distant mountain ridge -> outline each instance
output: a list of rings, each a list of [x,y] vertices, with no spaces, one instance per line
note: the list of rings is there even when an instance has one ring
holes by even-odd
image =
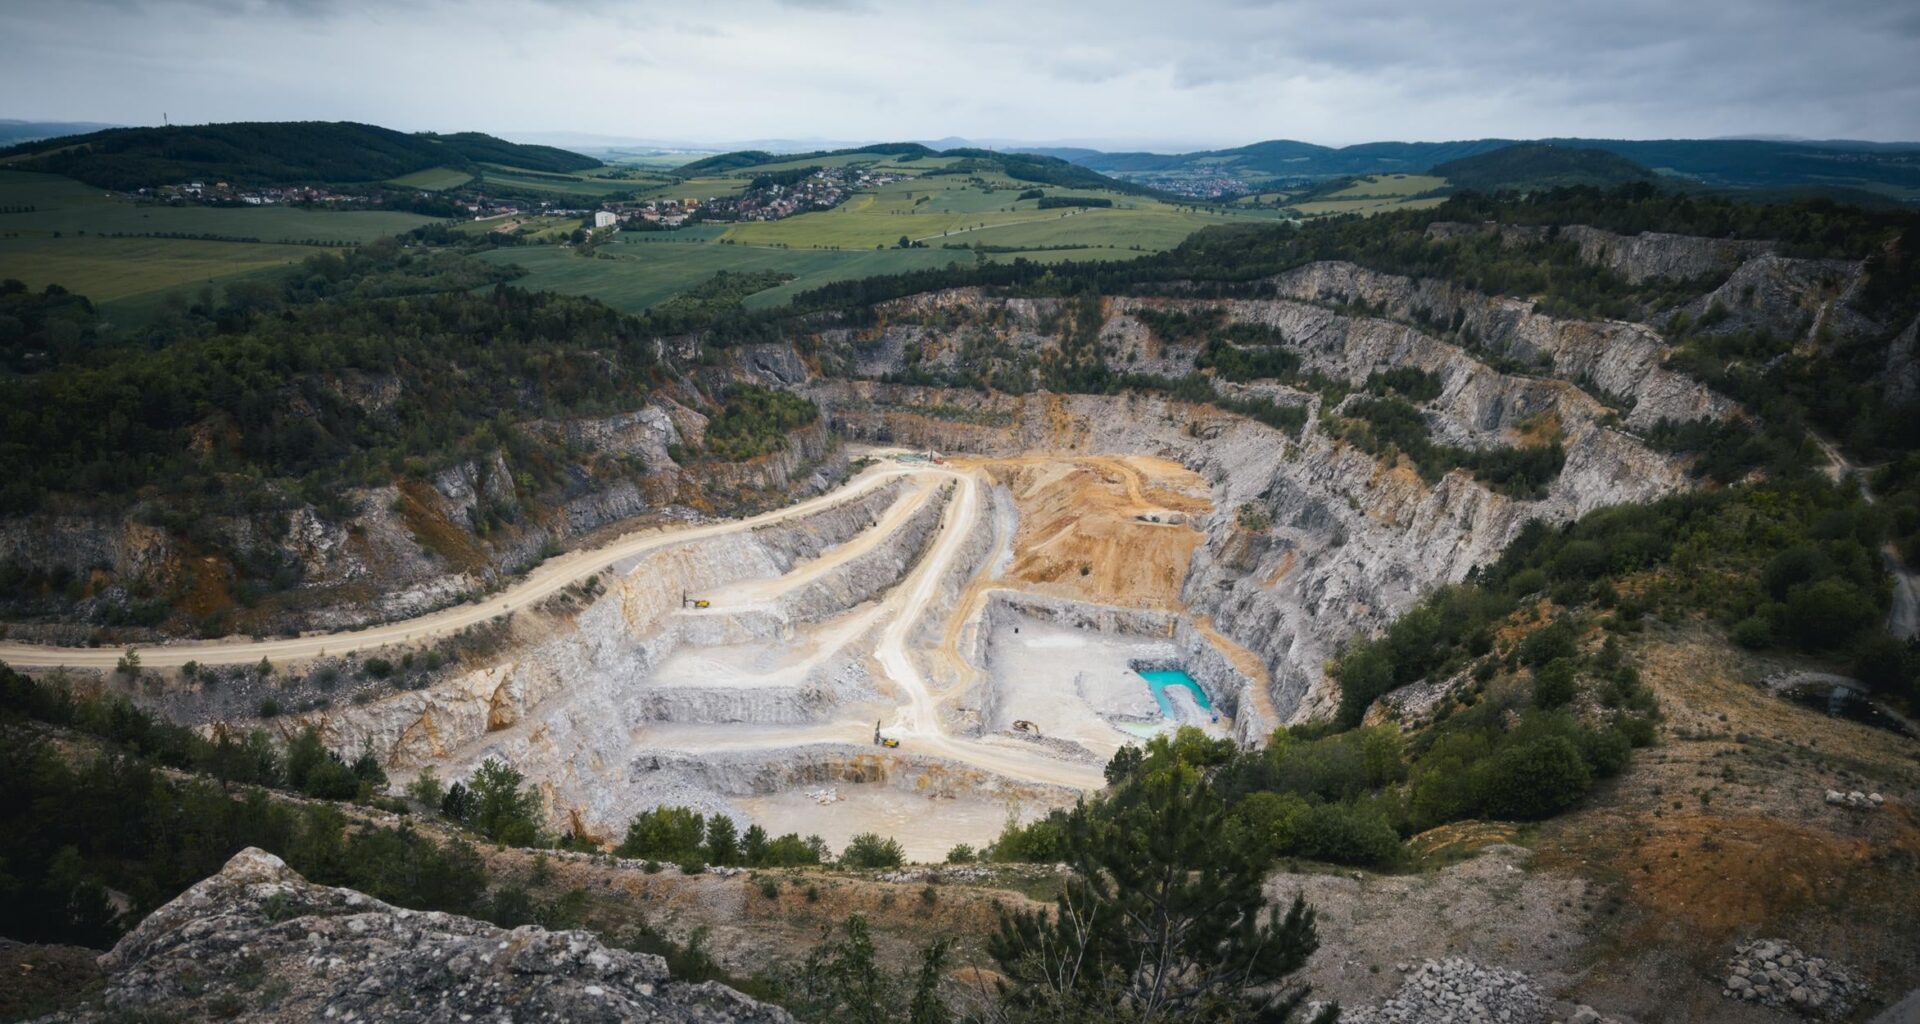
[[[1879,143],[1842,140],[1801,142],[1746,139],[1615,140],[1579,138],[1548,138],[1526,144],[1607,152],[1645,166],[1662,175],[1691,180],[1707,186],[1780,189],[1815,185],[1870,190],[1920,200],[1920,143]],[[1449,142],[1378,142],[1335,148],[1293,140],[1271,140],[1234,148],[1178,154],[1096,152],[1063,156],[1078,165],[1107,174],[1142,177],[1175,173],[1224,173],[1261,179],[1306,181],[1365,174],[1427,171],[1440,165],[1524,144],[1522,140],[1484,139]]]
[[[413,134],[356,122],[239,122],[222,124],[107,129],[86,134],[30,141],[0,151],[0,167],[61,174],[103,188],[132,189],[198,179],[216,179],[251,185],[377,182],[436,167],[470,170],[482,162],[536,171],[562,173],[602,166],[595,158],[552,147],[516,144],[481,133]]]
[[[11,119],[0,119],[0,146],[51,138],[89,133],[111,128],[118,126],[109,123],[34,121]]]

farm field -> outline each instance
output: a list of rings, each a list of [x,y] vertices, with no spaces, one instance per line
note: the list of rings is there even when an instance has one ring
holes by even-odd
[[[1433,175],[1384,174],[1361,177],[1337,191],[1314,194],[1310,198],[1289,207],[1305,217],[1313,217],[1355,213],[1369,214],[1400,209],[1423,209],[1438,205],[1445,200],[1440,196],[1415,197],[1447,186],[1447,179]]]
[[[16,278],[37,289],[55,283],[133,319],[157,309],[166,292],[196,291],[299,262],[324,249],[299,243],[360,244],[434,222],[432,217],[393,211],[335,211],[277,207],[222,208],[145,205],[54,175],[0,171],[0,209],[20,211],[0,214],[0,278]],[[210,237],[158,237],[154,235],[214,236]]]
[[[605,199],[622,198],[668,180],[643,171],[626,169],[633,177],[610,177],[591,171],[568,174],[526,171],[488,163],[484,165],[480,185],[530,192]],[[618,171],[618,168],[602,168],[601,171]]]
[[[793,248],[862,249],[894,245],[902,237],[936,246],[945,240],[1002,245],[1092,244],[1127,249],[1137,246],[1147,250],[1168,249],[1200,227],[1236,219],[1273,216],[1263,211],[1212,213],[1146,198],[1074,189],[1043,188],[1048,196],[1113,199],[1114,207],[1106,209],[1040,209],[1038,200],[1016,198],[1023,192],[1041,186],[1004,179],[988,179],[991,190],[951,177],[902,180],[856,196],[837,208],[776,221],[740,223],[732,227],[724,237],[743,244],[789,246]]]
[[[618,309],[637,313],[700,284],[721,270],[736,272],[773,271],[797,275],[794,280],[750,297],[746,304],[755,308],[781,304],[799,292],[833,281],[944,266],[956,260],[971,262],[973,254],[930,249],[864,251],[792,250],[688,241],[682,242],[619,241],[600,247],[595,257],[583,257],[571,248],[541,246],[491,251],[482,257],[492,262],[523,267],[529,274],[513,283],[518,287],[594,297]]]
[[[909,178],[857,194],[839,207],[773,221],[696,225],[670,233],[621,233],[589,259],[561,247],[527,247],[491,253],[485,258],[529,270],[522,287],[593,296],[620,309],[638,312],[696,286],[720,271],[773,271],[795,275],[795,279],[747,298],[747,306],[759,308],[783,304],[800,292],[834,281],[981,261],[1002,262],[1025,258],[1048,263],[1126,259],[1174,247],[1196,230],[1213,224],[1280,217],[1278,211],[1187,206],[1108,191],[1041,186],[988,171],[971,179],[947,174]],[[828,163],[859,163],[923,173],[952,162],[951,158],[926,158],[899,165],[867,153],[759,165],[713,177],[689,179],[644,195],[700,198],[737,192],[756,174]],[[1050,196],[1111,199],[1113,208],[1039,208],[1038,199],[1018,197],[1038,188]],[[572,222],[534,232],[541,239],[572,229]],[[976,253],[967,248],[975,243],[997,251]],[[918,247],[899,248],[903,236]],[[462,230],[488,230],[477,223]]]
[[[465,171],[443,167],[429,169],[391,179],[388,184],[430,191],[440,191],[461,186],[472,180],[472,175]]]
[[[396,211],[338,211],[280,207],[218,207],[142,205],[60,176],[0,170],[0,209],[28,208],[24,212],[0,213],[0,237],[25,239],[108,234],[182,234],[276,242],[317,241],[335,243],[364,243],[433,222],[434,218]]]
[[[175,289],[224,284],[232,279],[297,263],[326,249],[311,246],[175,239],[88,237],[54,239],[0,237],[0,279],[19,279],[36,290],[55,283],[99,303],[111,303]]]
[[[1317,200],[1294,204],[1289,208],[1296,211],[1303,217],[1316,217],[1355,213],[1369,214],[1395,210],[1431,208],[1445,202],[1446,197],[1435,196],[1419,199]]]

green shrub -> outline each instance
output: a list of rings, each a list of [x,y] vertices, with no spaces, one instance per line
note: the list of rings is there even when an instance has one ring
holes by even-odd
[[[1736,644],[1751,650],[1760,650],[1769,647],[1773,642],[1773,630],[1768,617],[1755,614],[1739,621],[1731,631],[1731,637]]]
[[[641,812],[630,823],[622,842],[615,851],[619,856],[678,862],[690,862],[700,857],[707,831],[705,818],[690,808],[679,806],[662,806]]]
[[[892,868],[900,866],[904,860],[903,847],[895,840],[869,832],[859,834],[851,838],[840,859],[841,866],[863,869]]]
[[[1847,645],[1860,631],[1876,622],[1881,612],[1869,595],[1851,583],[1829,578],[1796,587],[1789,593],[1786,603],[1787,617],[1793,634],[1800,644],[1812,650],[1827,650]]]
[[[1304,856],[1340,864],[1375,866],[1387,864],[1396,858],[1400,849],[1399,836],[1385,818],[1352,804],[1340,803],[1311,806],[1303,817],[1296,848],[1292,851]]]
[[[1533,689],[1533,701],[1538,708],[1549,710],[1558,708],[1571,702],[1576,694],[1576,670],[1572,660],[1561,656],[1534,670]]]
[[[1592,782],[1592,772],[1573,743],[1562,736],[1550,736],[1506,747],[1483,765],[1479,781],[1481,802],[1489,816],[1511,820],[1535,820],[1547,817],[1571,806],[1585,794]]]
[[[1056,813],[1022,826],[1012,817],[1007,820],[1000,835],[989,849],[990,859],[999,862],[1057,863],[1065,851],[1064,817]]]

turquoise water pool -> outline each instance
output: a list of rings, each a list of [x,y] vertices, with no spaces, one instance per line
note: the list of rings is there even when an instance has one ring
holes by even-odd
[[[1201,708],[1211,710],[1211,701],[1204,689],[1185,672],[1176,670],[1146,671],[1142,670],[1137,672],[1147,681],[1163,716],[1169,718],[1174,716],[1173,707],[1165,692],[1168,686],[1184,686]]]

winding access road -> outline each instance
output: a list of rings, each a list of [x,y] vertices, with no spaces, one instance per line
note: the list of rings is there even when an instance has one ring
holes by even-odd
[[[913,478],[923,489],[902,495],[858,539],[781,578],[741,582],[726,588],[726,611],[765,602],[851,560],[900,527],[943,486],[954,487],[931,545],[903,581],[851,629],[840,631],[826,646],[837,647],[875,618],[883,620],[873,657],[902,702],[887,735],[906,740],[902,754],[939,757],[1008,777],[1082,790],[1098,789],[1105,782],[1098,766],[1071,762],[1013,741],[953,736],[941,724],[937,696],[911,654],[911,638],[937,599],[941,583],[962,559],[969,536],[982,527],[981,482],[973,472],[935,465],[904,465],[888,461],[872,466],[835,490],[783,508],[745,519],[629,533],[603,546],[571,552],[548,560],[515,584],[482,602],[458,605],[412,618],[359,629],[259,641],[243,638],[177,642],[137,648],[144,668],[178,667],[190,661],[208,665],[285,662],[429,641],[534,605],[581,580],[657,549],[734,534],[811,515],[854,499],[898,478]],[[864,742],[866,725],[835,723],[795,729],[723,730],[681,728],[686,734],[662,745],[696,750]],[[0,660],[20,667],[113,669],[125,648],[79,648],[0,642]]]
[[[654,528],[624,535],[603,546],[569,552],[547,560],[510,587],[480,602],[456,605],[407,619],[351,630],[263,640],[236,637],[199,641],[180,641],[137,647],[141,664],[147,668],[177,667],[191,661],[204,665],[253,664],[264,658],[277,662],[293,662],[325,655],[337,655],[439,638],[542,602],[565,588],[628,559],[664,547],[710,538],[806,516],[853,499],[897,477],[931,472],[928,468],[882,463],[866,469],[839,488],[798,503],[752,517],[686,527]],[[0,661],[21,668],[114,668],[127,649],[67,647],[17,642],[0,642]]]

